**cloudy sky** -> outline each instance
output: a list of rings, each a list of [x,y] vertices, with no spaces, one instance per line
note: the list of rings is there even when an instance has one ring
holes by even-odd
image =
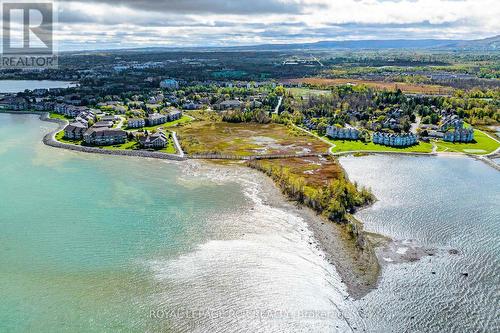
[[[323,40],[425,38],[456,39],[472,39],[500,35],[500,0],[113,0],[87,1],[58,0],[57,5],[58,21],[56,36],[60,50],[155,46],[204,46],[247,45],[269,43],[309,42]]]

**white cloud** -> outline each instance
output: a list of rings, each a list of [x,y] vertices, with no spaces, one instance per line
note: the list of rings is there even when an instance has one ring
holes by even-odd
[[[293,0],[255,1],[257,13],[249,12],[249,1],[198,0],[174,1],[149,1],[142,11],[139,2],[109,0],[100,2],[60,2],[58,36],[62,49],[78,46],[78,41],[93,43],[97,47],[112,46],[175,45],[237,45],[261,43],[300,42],[340,39],[397,38],[440,38],[473,39],[500,34],[500,7],[497,0],[347,0],[340,1],[322,0]],[[198,4],[199,10],[187,10]],[[179,7],[172,7],[167,4],[174,4]]]

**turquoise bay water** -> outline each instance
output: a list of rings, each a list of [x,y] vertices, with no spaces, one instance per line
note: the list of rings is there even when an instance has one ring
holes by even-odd
[[[0,114],[0,332],[274,332],[279,331],[294,332],[348,330],[351,325],[362,327],[363,323],[351,300],[345,301],[346,291],[334,269],[311,243],[312,236],[302,218],[291,213],[296,209],[291,205],[285,210],[268,206],[254,172],[216,171],[189,163],[169,163],[161,161],[74,153],[43,146],[40,138],[54,125],[38,121],[36,116]],[[301,311],[319,311],[327,317],[305,319]],[[266,311],[284,311],[288,315],[270,316]]]
[[[62,88],[66,88],[74,86],[74,84],[70,82],[64,81],[40,80],[0,80],[0,93],[14,93],[23,92],[27,89],[31,90],[36,89]]]
[[[39,141],[49,125],[42,123],[33,116],[0,115],[0,206],[0,288],[2,295],[0,302],[0,332],[53,331],[65,330],[74,331],[102,331],[105,327],[109,329],[133,328],[141,322],[136,319],[144,316],[144,292],[155,283],[138,260],[173,256],[190,250],[193,245],[205,238],[203,234],[208,216],[224,214],[246,204],[243,195],[236,184],[225,184],[223,190],[215,190],[215,185],[185,187],[176,184],[177,165],[127,159],[113,159],[73,154],[44,147]]]

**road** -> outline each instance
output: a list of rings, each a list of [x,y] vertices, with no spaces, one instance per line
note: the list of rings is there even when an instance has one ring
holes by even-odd
[[[274,113],[277,114],[279,113],[279,109],[281,106],[283,99],[282,95],[281,97],[280,95],[278,103],[275,109]]]
[[[416,123],[412,123],[411,126],[410,132],[416,135],[417,133],[417,129],[420,127],[421,123],[421,117],[419,116],[417,116],[415,122]]]
[[[122,116],[118,116],[120,119],[120,121],[116,126],[117,129],[121,129],[123,126],[125,119],[126,118]]]

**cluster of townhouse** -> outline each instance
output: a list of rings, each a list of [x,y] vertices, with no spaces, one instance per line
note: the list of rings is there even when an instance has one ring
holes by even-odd
[[[418,137],[411,133],[396,133],[374,132],[372,138],[373,143],[378,144],[394,147],[405,147],[413,145],[418,143]],[[351,140],[356,140],[360,139],[360,134],[361,134],[359,130],[350,126],[342,127],[339,125],[335,125],[331,126],[328,126],[326,130],[326,135],[332,139]]]
[[[411,133],[396,133],[374,132],[372,138],[373,143],[387,146],[396,147],[405,147],[417,144],[418,140],[417,136]],[[332,139],[353,140],[358,140],[360,137],[360,131],[357,129],[349,126],[343,127],[339,125],[334,125],[332,126],[328,126],[326,130],[326,135]]]
[[[373,143],[387,146],[396,147],[406,147],[414,145],[418,143],[418,139],[416,135],[411,133],[393,133],[375,132],[372,137]]]
[[[103,146],[121,144],[125,143],[128,135],[127,132],[119,129],[114,129],[107,127],[99,127],[91,126],[83,135],[83,139],[86,144],[90,145],[99,146]]]
[[[106,116],[102,118],[89,127],[89,123],[90,119],[83,121],[88,117],[95,121],[97,119],[94,112],[87,110],[78,115],[73,122],[72,122],[64,128],[65,138],[73,140],[82,140],[88,145],[99,146],[103,146],[121,144],[125,143],[129,134],[124,130],[112,128],[116,120],[115,116]],[[133,128],[137,126],[136,128],[144,127],[146,124],[150,126],[158,125],[178,119],[182,118],[182,112],[178,110],[173,110],[166,114],[152,114],[146,119],[141,118],[128,120],[128,127]],[[164,133],[160,131],[152,134],[135,133],[141,147],[147,149],[152,149],[165,148],[168,143],[168,136]]]
[[[440,125],[425,125],[421,126],[421,129],[427,131],[429,137],[434,138],[441,139],[448,142],[461,142],[466,143],[474,141],[474,129],[470,126],[466,126],[465,122],[456,115],[447,115],[442,118]]]
[[[81,106],[77,106],[58,103],[53,106],[53,111],[74,119],[71,123],[66,126],[64,130],[64,138],[74,140],[82,140],[88,145],[101,146],[121,144],[125,143],[129,134],[124,130],[112,128],[117,120],[117,116],[111,115],[99,117],[99,122],[97,116],[100,111]],[[156,113],[152,113],[146,118],[134,118],[128,119],[128,128],[141,128],[147,126],[154,126],[180,119],[183,113],[179,110],[173,109],[164,114]],[[138,135],[138,140],[141,146],[147,149],[152,148],[154,149],[166,147],[168,140],[167,136],[161,132],[152,134]],[[114,105],[116,104],[107,102],[106,106]]]
[[[27,101],[24,98],[12,96],[10,96],[3,98],[0,102],[0,108],[9,110],[18,111],[22,111],[27,109],[29,105]]]
[[[127,132],[119,129],[113,129],[115,118],[114,116],[103,117],[100,121],[96,122],[97,118],[96,114],[93,109],[83,108],[80,113],[76,116],[74,121],[67,125],[64,130],[64,136],[66,139],[77,140],[83,140],[86,144],[91,145],[99,146],[119,144],[125,143],[127,138]],[[65,114],[72,117],[74,109],[68,108]],[[64,112],[61,108],[60,112]]]
[[[466,127],[464,121],[455,115],[444,117],[442,120],[440,128],[441,132],[444,132],[443,140],[450,142],[472,142],[474,139],[474,129],[471,127]]]
[[[466,143],[474,141],[474,129],[472,128],[462,128],[460,129],[453,129],[449,130],[444,133],[443,141],[453,142],[461,142]]]
[[[128,119],[128,128],[141,128],[147,126],[155,126],[180,119],[182,116],[182,111],[176,109],[172,109],[174,110],[169,111],[165,114],[155,113],[148,115],[147,119],[141,118],[134,118]]]
[[[326,130],[326,135],[331,138],[334,139],[339,139],[358,140],[360,135],[360,131],[358,129],[351,127],[341,127],[337,125],[333,125],[335,126],[328,126]]]

